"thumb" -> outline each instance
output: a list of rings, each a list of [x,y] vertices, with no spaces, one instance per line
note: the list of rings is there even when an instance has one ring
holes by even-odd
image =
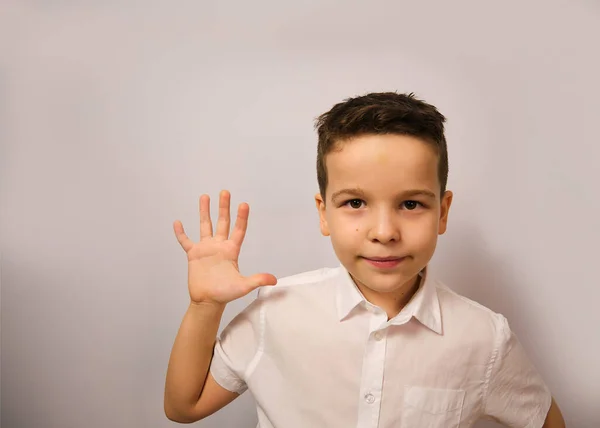
[[[278,279],[274,275],[266,273],[260,273],[262,274],[257,274],[247,277],[246,285],[248,286],[250,290],[254,290],[256,288],[263,286],[269,286],[276,285]]]

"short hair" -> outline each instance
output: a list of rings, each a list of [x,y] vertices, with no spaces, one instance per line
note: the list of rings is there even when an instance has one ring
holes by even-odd
[[[444,125],[446,118],[434,106],[416,98],[414,94],[401,94],[394,92],[378,92],[346,99],[335,105],[328,111],[320,115],[316,120],[315,125],[318,135],[317,164],[317,179],[321,195],[324,200],[328,181],[328,177],[325,162],[326,155],[339,148],[340,143],[359,136],[388,134],[407,135],[417,137],[430,144],[436,148],[438,156],[438,177],[440,184],[442,197],[446,189],[448,174],[448,160],[447,147],[444,131]]]

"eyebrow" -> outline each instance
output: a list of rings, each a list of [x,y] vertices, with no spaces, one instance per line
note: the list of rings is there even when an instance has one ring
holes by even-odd
[[[362,189],[358,188],[347,188],[334,192],[331,197],[331,200],[335,200],[339,197],[345,194],[351,196],[357,196],[363,198],[367,195]],[[403,197],[418,196],[424,196],[430,198],[435,199],[436,197],[435,193],[427,189],[412,189],[400,193]]]

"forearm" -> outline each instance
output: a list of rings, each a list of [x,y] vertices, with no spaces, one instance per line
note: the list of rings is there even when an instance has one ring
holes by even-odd
[[[173,345],[167,370],[164,402],[166,414],[174,415],[187,413],[197,404],[205,384],[222,315],[225,306],[213,304],[197,304],[191,303],[185,314]]]

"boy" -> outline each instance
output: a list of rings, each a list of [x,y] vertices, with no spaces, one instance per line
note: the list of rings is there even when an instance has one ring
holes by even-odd
[[[439,235],[445,233],[453,194],[446,189],[448,163],[443,116],[435,107],[415,98],[412,94],[373,93],[340,102],[317,120],[318,140],[317,175],[320,191],[315,197],[322,235],[329,236],[341,266],[299,274],[278,280],[271,274],[258,274],[246,278],[239,273],[237,259],[247,226],[249,205],[240,203],[234,229],[230,232],[230,193],[221,191],[215,235],[211,224],[208,195],[200,196],[200,243],[193,243],[185,234],[181,222],[174,222],[175,235],[188,256],[188,285],[191,301],[176,338],[169,363],[165,388],[165,413],[169,419],[187,424],[213,414],[249,388],[256,401],[260,428],[380,427],[467,428],[482,418],[489,418],[511,427],[545,428],[564,427],[562,416],[549,391],[503,317],[453,292],[429,276],[427,266],[433,255]],[[259,296],[216,337],[225,305],[261,286]]]

